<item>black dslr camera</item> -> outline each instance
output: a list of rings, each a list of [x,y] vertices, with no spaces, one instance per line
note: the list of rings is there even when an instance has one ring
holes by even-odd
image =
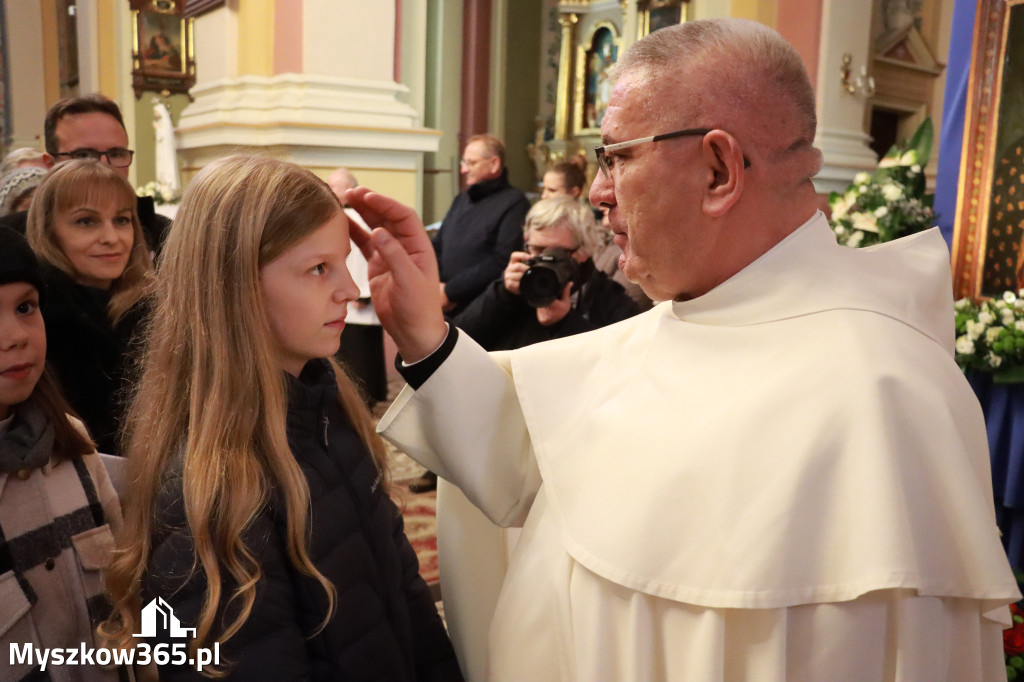
[[[526,262],[528,268],[524,273],[520,282],[520,293],[529,306],[536,308],[548,306],[560,297],[567,283],[578,280],[580,273],[579,263],[572,257],[572,251],[559,247],[553,247],[545,250],[539,255],[532,258]]]

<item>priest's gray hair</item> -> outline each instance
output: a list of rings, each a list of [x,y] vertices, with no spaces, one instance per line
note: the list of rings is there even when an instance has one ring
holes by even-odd
[[[602,229],[597,223],[591,210],[572,197],[563,195],[537,201],[527,214],[523,229],[527,238],[531,230],[542,231],[558,226],[564,226],[571,232],[574,240],[574,246],[588,255],[592,255],[599,241],[597,230]]]
[[[814,91],[800,55],[778,32],[760,23],[742,19],[709,19],[689,22],[655,31],[633,45],[621,58],[615,68],[614,78],[639,76],[649,79],[652,85],[665,83],[669,89],[675,86],[683,99],[681,112],[678,98],[666,98],[664,88],[651,87],[646,105],[659,123],[681,127],[718,127],[736,136],[748,150],[771,164],[795,165],[794,172],[809,178],[820,168],[820,152],[813,147],[817,122]]]

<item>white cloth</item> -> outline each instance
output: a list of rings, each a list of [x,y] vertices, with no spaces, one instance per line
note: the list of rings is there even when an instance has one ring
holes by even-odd
[[[511,680],[991,680],[1003,675],[1000,630],[1008,620],[1006,605],[1019,597],[995,527],[984,424],[977,401],[952,359],[952,304],[948,252],[937,230],[860,252],[838,246],[821,214],[714,291],[691,301],[664,303],[644,314],[594,332],[491,356],[462,335],[448,360],[415,392],[405,389],[381,423],[382,433],[405,452],[459,486],[496,524],[525,526],[511,559],[489,632],[487,671],[469,670],[470,679]],[[441,560],[445,599],[472,619],[452,626],[459,651],[480,647],[489,615],[463,607],[474,600],[443,576],[453,557]],[[490,562],[463,569],[501,575],[506,559],[497,552]],[[468,532],[460,543],[471,547],[479,540]]]
[[[368,271],[368,263],[357,245],[353,240],[350,244],[350,253],[346,261],[346,265],[360,293],[360,298],[370,298],[370,293]],[[348,304],[348,311],[346,317],[346,324],[367,325],[380,326],[380,322],[371,303],[360,305],[353,301]],[[369,228],[358,213],[354,209],[346,208],[345,212],[349,219],[369,231]]]

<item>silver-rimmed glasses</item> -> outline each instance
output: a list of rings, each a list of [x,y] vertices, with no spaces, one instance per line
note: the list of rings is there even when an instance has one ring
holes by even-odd
[[[611,174],[615,164],[614,159],[614,152],[648,142],[655,142],[685,136],[703,136],[709,133],[713,129],[699,128],[690,128],[662,134],[644,137],[617,143],[595,147],[594,151],[600,168],[608,180],[612,178]],[[750,163],[744,155],[744,167],[749,167]]]

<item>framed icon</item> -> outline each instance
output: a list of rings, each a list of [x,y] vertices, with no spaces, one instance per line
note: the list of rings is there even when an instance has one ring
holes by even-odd
[[[690,5],[689,0],[641,0],[638,4],[637,20],[637,38],[639,39],[659,29],[678,24],[688,20]]]
[[[978,0],[971,69],[969,77],[965,125],[953,246],[954,287],[957,298],[996,296],[1007,290],[1016,291],[1024,287],[1024,0]]]
[[[183,16],[183,0],[137,0],[133,5],[133,88],[137,97],[144,91],[187,94],[195,82],[195,68],[193,34],[193,18]]]
[[[589,36],[580,46],[578,50],[576,81],[575,135],[600,135],[600,127],[607,109],[612,89],[611,70],[617,60],[621,40],[618,30],[611,22],[603,21],[594,25]]]

